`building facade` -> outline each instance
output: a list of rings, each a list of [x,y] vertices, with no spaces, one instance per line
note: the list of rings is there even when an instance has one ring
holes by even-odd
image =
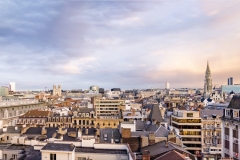
[[[200,112],[202,120],[202,146],[203,160],[211,160],[220,159],[221,157],[222,146],[221,137],[221,130],[222,126],[221,122],[222,110],[202,110]]]
[[[53,85],[53,96],[61,96],[62,94],[61,85],[55,86],[57,85]]]
[[[240,159],[239,152],[240,154],[240,134],[239,127],[238,127],[240,124],[240,96],[233,96],[233,97],[230,102],[230,103],[227,108],[223,109],[222,126],[222,135],[221,133],[222,139],[222,157],[228,158],[232,158],[235,160]]]
[[[199,111],[195,111],[183,110],[174,109],[173,113],[171,117],[171,121],[170,123],[175,129],[179,130],[179,135],[181,136],[183,145],[187,146],[184,148],[193,154],[199,154],[195,156],[201,157],[201,156],[202,138],[201,128],[202,124],[201,122],[201,118],[199,114]]]
[[[18,118],[18,116],[22,115],[31,110],[39,109],[43,109],[45,106],[46,108],[45,103],[41,102],[39,102],[36,100],[14,100],[10,101],[4,101],[0,102],[0,121],[2,121],[3,125],[14,126],[16,125],[16,122]]]
[[[1,87],[0,88],[0,96],[8,96],[9,94],[9,88],[4,86],[3,86]]]

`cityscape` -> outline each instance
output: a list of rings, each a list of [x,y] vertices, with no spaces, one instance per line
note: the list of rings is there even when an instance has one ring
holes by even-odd
[[[240,132],[238,126],[240,122],[240,47],[240,2],[235,0],[231,1],[133,1],[45,1],[34,2],[27,0],[23,2],[11,1],[0,1],[0,57],[1,61],[0,100],[0,160],[240,160]]]

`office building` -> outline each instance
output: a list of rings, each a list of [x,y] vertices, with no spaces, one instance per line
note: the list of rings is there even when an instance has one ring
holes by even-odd
[[[90,86],[90,90],[93,91],[97,92],[98,94],[99,90],[99,88],[100,87],[96,86],[92,85],[94,86]]]
[[[170,83],[166,82],[165,85],[165,89],[170,89]]]
[[[233,77],[229,77],[228,80],[228,85],[233,85]]]
[[[15,82],[9,82],[9,91],[15,92],[16,90],[16,86]]]
[[[9,88],[4,86],[3,86],[1,87],[0,88],[0,96],[5,96],[9,95]]]
[[[125,100],[106,99],[105,99],[97,97],[93,98],[93,105],[95,109],[95,113],[96,117],[95,127],[106,128],[106,127],[117,128],[121,121],[123,121],[122,118],[121,114],[120,109],[125,108]]]
[[[201,156],[201,152],[202,142],[201,127],[202,123],[201,122],[201,118],[199,114],[199,111],[185,110],[174,109],[173,113],[171,117],[171,127],[172,125],[175,129],[179,130],[179,135],[181,136],[183,145],[187,147],[185,149],[192,153],[192,154],[196,154],[196,156],[200,158]]]

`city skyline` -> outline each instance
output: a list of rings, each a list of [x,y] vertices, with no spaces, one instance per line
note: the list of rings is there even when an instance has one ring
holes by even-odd
[[[41,89],[51,89],[54,84],[61,85],[63,89],[85,89],[92,85],[107,88],[119,87],[124,89],[143,88],[164,88],[165,82],[169,82],[172,88],[189,87],[199,87],[203,88],[205,72],[208,60],[211,69],[213,85],[218,84],[227,84],[228,77],[233,77],[235,85],[240,83],[239,66],[240,40],[240,5],[239,1],[222,2],[190,1],[179,1],[175,2],[159,1],[144,2],[140,1],[125,2],[110,1],[106,2],[98,1],[87,2],[83,1],[51,2],[46,1],[36,2],[27,1],[23,2],[11,1],[0,1],[0,49],[1,86],[10,82],[16,82],[16,90]]]

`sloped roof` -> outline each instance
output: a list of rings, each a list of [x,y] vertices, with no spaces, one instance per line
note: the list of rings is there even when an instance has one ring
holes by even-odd
[[[21,116],[20,117],[20,118],[31,117],[31,118],[35,118],[40,117],[38,118],[49,117],[50,115],[50,111],[43,111],[35,110],[31,110],[29,111],[23,115]]]
[[[201,119],[202,117],[203,119],[206,114],[209,118],[210,117],[214,114],[221,116],[219,117],[223,116],[223,110],[201,110],[200,113]]]
[[[136,120],[135,122],[136,128],[136,130],[145,130],[143,129],[147,126],[146,122],[140,120]]]
[[[162,116],[160,112],[159,105],[158,104],[154,104],[152,108],[149,116],[149,120],[151,121],[152,120],[156,120],[158,122],[164,122],[164,118],[163,120]]]
[[[145,129],[143,130],[148,131],[154,132],[158,129],[156,125],[151,123],[152,124],[148,124],[145,128]]]
[[[161,126],[158,128],[157,129],[154,133],[156,137],[167,137],[169,132],[169,130],[162,126]],[[150,132],[153,132],[151,131],[137,131],[135,132],[131,132],[131,137],[137,137],[144,136],[148,136]],[[150,125],[152,125],[151,123]]]
[[[167,137],[169,132],[169,130],[162,126],[161,126],[156,130],[155,135],[157,137]]]
[[[240,109],[240,96],[234,95],[231,100],[227,108],[238,109]]]
[[[155,159],[156,160],[185,160],[185,156],[174,150],[170,151],[163,155]]]
[[[161,141],[161,142],[156,143],[152,145],[147,146],[142,148],[142,151],[146,150],[150,151],[150,156],[155,158],[159,158],[156,156],[161,156],[166,153],[170,151],[174,150],[178,152],[183,153],[183,152],[188,154],[191,157],[189,158],[195,157],[192,154],[183,148],[170,142],[168,142],[168,147],[165,147],[165,141]]]

